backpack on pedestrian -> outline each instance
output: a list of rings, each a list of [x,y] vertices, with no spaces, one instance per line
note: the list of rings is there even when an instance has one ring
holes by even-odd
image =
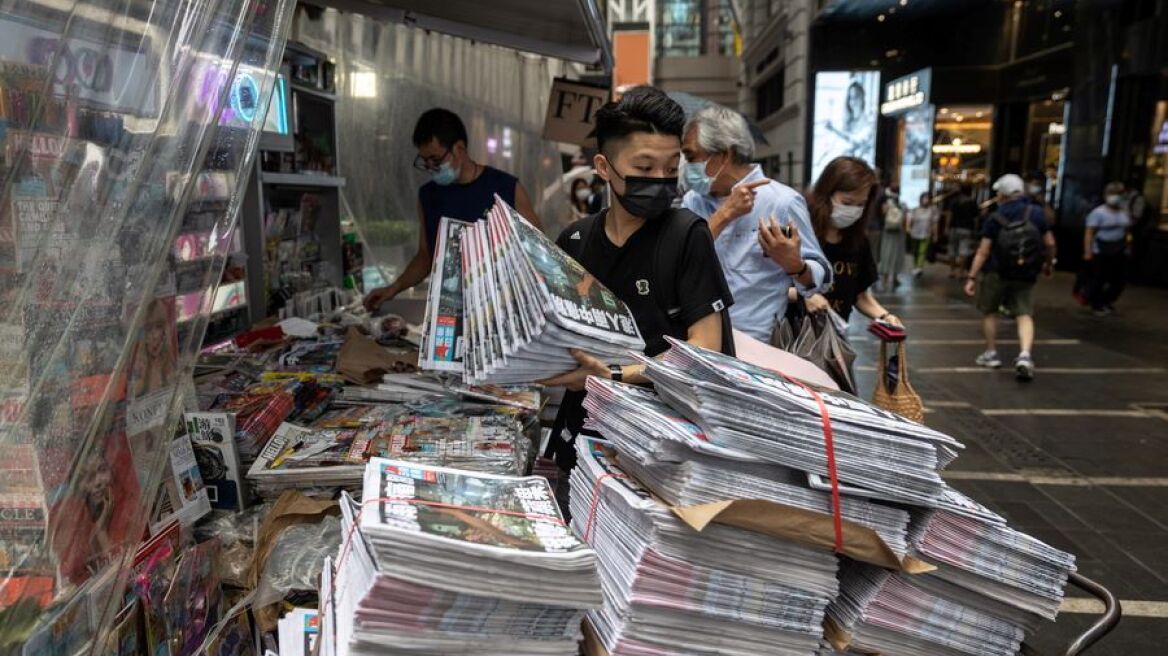
[[[1012,222],[1000,213],[995,213],[990,220],[997,222],[1000,228],[993,244],[993,253],[997,272],[1001,279],[1033,282],[1037,279],[1044,263],[1044,253],[1041,230],[1029,219],[1033,205],[1027,205],[1022,217]]]

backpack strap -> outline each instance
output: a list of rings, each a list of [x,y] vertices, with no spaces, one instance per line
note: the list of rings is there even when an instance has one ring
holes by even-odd
[[[671,324],[675,322],[681,313],[680,300],[677,287],[677,274],[680,263],[680,259],[690,233],[694,225],[703,219],[691,211],[682,209],[674,209],[658,220],[663,222],[655,249],[652,273],[652,289],[663,291],[660,298],[664,305],[658,307],[668,318]]]

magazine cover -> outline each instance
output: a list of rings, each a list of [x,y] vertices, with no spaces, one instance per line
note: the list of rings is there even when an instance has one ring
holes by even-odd
[[[463,352],[463,281],[461,236],[468,223],[443,217],[440,222],[430,286],[423,343],[419,362],[420,368],[441,371],[461,371]]]
[[[587,550],[562,519],[551,488],[546,479],[539,477],[516,477],[477,473],[378,458],[372,458],[366,468],[364,498],[380,500],[374,513],[368,506],[360,521],[364,528],[384,527],[393,531],[426,535],[438,540],[447,540],[509,551],[515,550],[551,554],[573,553]]]
[[[151,532],[156,533],[176,518],[184,526],[190,526],[210,512],[212,505],[191,442],[186,435],[180,435],[172,441],[170,450],[169,469],[163,481],[159,500],[156,504],[155,513],[151,518]]]
[[[186,429],[213,508],[239,511],[245,509],[247,505],[241,465],[234,438],[235,430],[235,414],[223,412],[189,412],[184,414]]]

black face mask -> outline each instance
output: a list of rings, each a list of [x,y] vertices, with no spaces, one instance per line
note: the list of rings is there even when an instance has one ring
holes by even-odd
[[[617,194],[614,189],[613,194],[624,208],[632,215],[650,221],[659,218],[671,208],[678,193],[677,176],[662,178],[652,177],[620,176],[610,162],[609,171],[624,181],[626,189],[624,194]]]

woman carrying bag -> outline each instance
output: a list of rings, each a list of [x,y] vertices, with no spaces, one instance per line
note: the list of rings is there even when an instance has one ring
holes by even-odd
[[[871,292],[871,288],[880,276],[866,235],[866,219],[876,211],[876,177],[874,171],[861,159],[840,156],[828,164],[807,197],[813,228],[824,252],[833,267],[833,285],[826,294],[816,294],[807,299],[807,310],[812,313],[834,310],[846,323],[850,318],[853,308],[870,319],[903,328],[901,320],[883,307]]]
[[[806,299],[805,308],[813,321],[798,321],[798,307],[793,307],[793,316],[785,319],[777,328],[772,343],[777,347],[801,355],[792,345],[806,342],[807,324],[817,329],[815,334],[823,336],[824,328],[829,328],[844,350],[854,356],[844,330],[854,308],[871,319],[902,330],[903,325],[899,318],[886,310],[873,296],[870,289],[879,277],[866,232],[866,219],[877,210],[877,180],[874,172],[862,159],[840,156],[828,164],[807,197],[812,225],[825,255],[833,266],[833,285],[826,294],[816,294]],[[838,383],[843,376],[837,376],[828,368],[828,372]],[[840,362],[839,356],[830,358],[830,362]],[[856,392],[853,383],[847,391]],[[832,314],[838,315],[840,328]],[[830,340],[821,336],[821,342]],[[815,350],[824,353],[827,348]],[[849,383],[854,380],[848,373]]]

